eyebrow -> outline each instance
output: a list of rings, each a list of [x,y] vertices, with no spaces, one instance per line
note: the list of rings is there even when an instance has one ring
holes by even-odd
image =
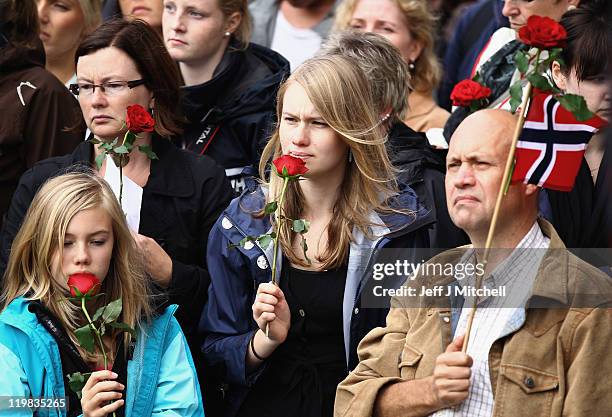
[[[110,81],[123,81],[123,78],[130,78],[128,77],[124,77],[116,75],[111,75],[105,77],[101,79],[100,83],[104,83]],[[93,83],[90,78],[85,77],[81,77],[77,76],[77,82],[84,82]]]
[[[298,115],[291,112],[283,111],[282,115],[285,116],[290,116],[296,118],[300,118],[300,119],[308,121],[313,120],[324,120],[322,116],[318,114],[310,114],[306,115],[303,117],[298,116]]]
[[[110,235],[110,231],[106,229],[101,229],[94,232],[87,234],[87,237],[91,237],[97,235],[103,234],[108,235]],[[67,233],[66,232],[65,237],[74,237],[75,235],[71,233]]]

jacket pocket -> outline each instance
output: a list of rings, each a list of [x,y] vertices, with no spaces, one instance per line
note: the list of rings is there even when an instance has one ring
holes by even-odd
[[[496,398],[496,407],[500,416],[507,415],[550,415],[554,397],[558,393],[559,381],[558,376],[552,374],[528,367],[519,365],[502,365],[500,371],[502,380]]]
[[[420,351],[413,347],[407,344],[405,344],[401,354],[399,358],[399,362],[398,366],[400,373],[401,379],[411,380],[415,379],[416,372],[420,361],[423,355]]]

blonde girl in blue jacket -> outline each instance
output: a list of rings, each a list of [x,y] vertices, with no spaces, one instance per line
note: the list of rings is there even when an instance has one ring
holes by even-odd
[[[15,399],[41,399],[45,403],[67,398],[65,405],[38,409],[14,408],[16,401],[0,405],[0,415],[74,416],[97,417],[109,415],[115,412],[117,416],[204,416],[199,387],[191,356],[181,329],[173,316],[176,306],[156,310],[152,303],[152,295],[134,242],[121,209],[112,191],[105,181],[92,173],[75,172],[52,178],[37,193],[13,244],[0,301],[0,397]],[[101,281],[100,297],[89,300],[89,312],[116,299],[122,298],[121,321],[136,329],[136,337],[110,328],[101,337],[112,360],[108,370],[94,371],[83,388],[80,401],[68,386],[66,374],[78,371],[85,373],[99,368],[103,361],[101,355],[89,353],[80,346],[75,335],[75,329],[87,324],[79,307],[66,298],[70,296],[67,284],[68,275],[85,272],[96,275]]]

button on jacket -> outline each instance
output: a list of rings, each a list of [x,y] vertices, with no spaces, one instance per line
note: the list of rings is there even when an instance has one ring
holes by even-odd
[[[543,233],[552,240],[538,270],[524,324],[519,330],[495,342],[489,352],[490,377],[495,401],[493,416],[612,416],[612,379],[612,363],[609,359],[609,342],[612,338],[612,281],[602,272],[569,253],[551,225],[543,220],[538,220]],[[451,336],[461,310],[462,301],[455,299],[439,299],[435,304],[433,299],[403,297],[392,299],[386,327],[374,329],[361,342],[358,349],[359,365],[338,387],[335,406],[335,417],[360,417],[371,416],[376,399],[381,389],[392,383],[423,378],[432,375],[436,359],[451,341]],[[415,280],[430,286],[443,285],[457,285],[453,278],[432,275],[428,276],[418,275]],[[429,262],[457,264],[464,251],[459,248],[441,254]]]

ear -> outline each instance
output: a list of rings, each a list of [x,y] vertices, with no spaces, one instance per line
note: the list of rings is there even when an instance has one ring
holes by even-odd
[[[410,47],[409,56],[408,55],[409,62],[416,62],[417,60],[420,56],[423,49],[423,45],[421,41],[413,41]]]
[[[242,19],[242,15],[238,12],[234,12],[227,18],[226,27],[226,32],[229,32],[233,34],[238,28],[240,24]]]
[[[531,196],[535,195],[538,191],[539,186],[532,184],[526,184],[525,187],[525,195],[527,196]]]
[[[149,108],[152,109],[154,108],[155,104],[155,99],[153,95],[149,103]]]
[[[566,76],[562,73],[561,67],[558,61],[553,61],[551,69],[553,79],[555,83],[558,88],[565,91],[567,88],[567,80]]]
[[[568,5],[572,5],[576,7],[580,6],[581,0],[568,0]]]

